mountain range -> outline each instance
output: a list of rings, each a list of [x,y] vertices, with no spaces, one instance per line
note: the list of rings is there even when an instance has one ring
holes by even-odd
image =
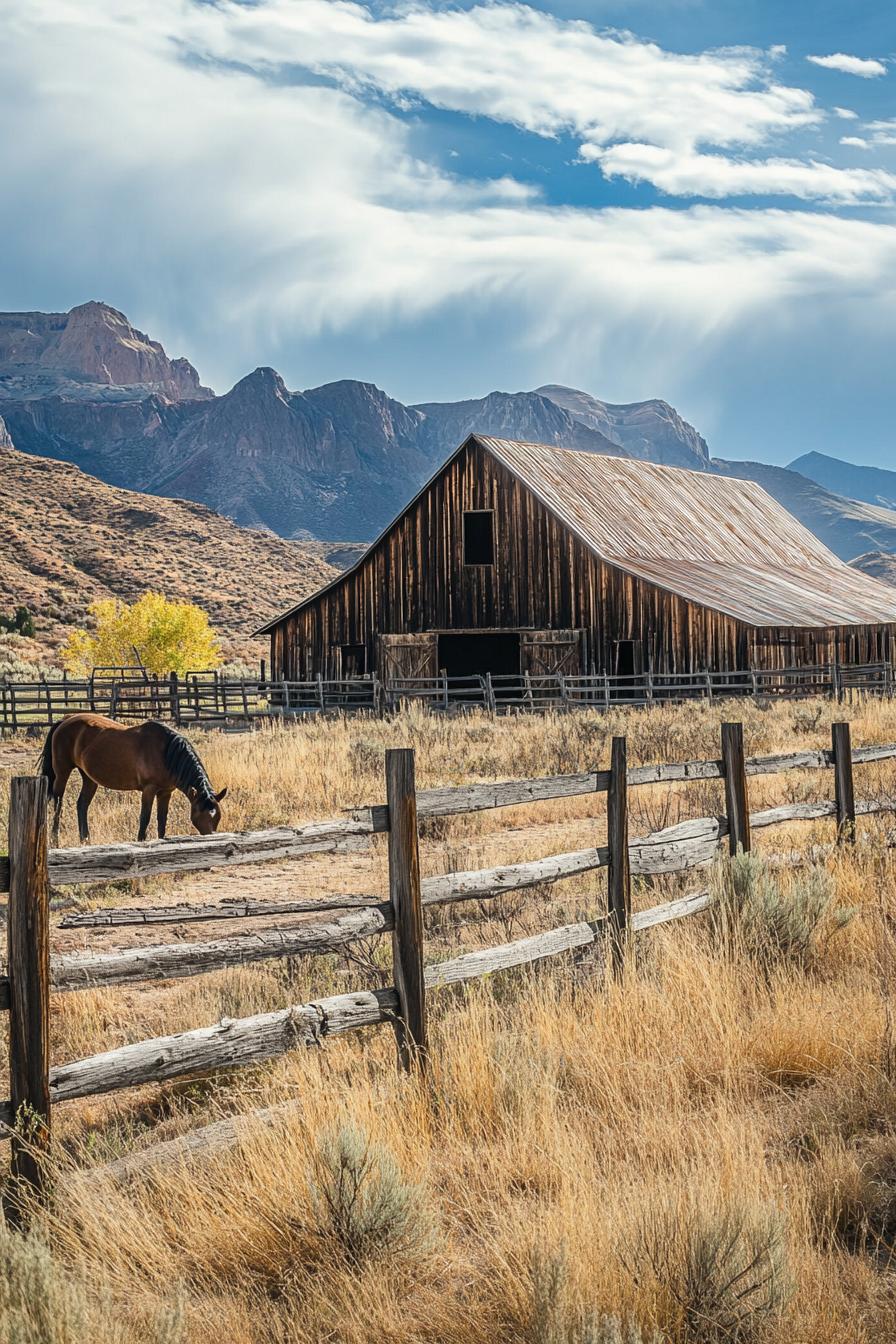
[[[470,431],[646,460],[757,480],[845,561],[870,552],[896,553],[896,472],[857,466],[815,453],[801,455],[787,468],[712,458],[704,438],[666,402],[654,399],[622,405],[604,402],[586,392],[552,383],[520,393],[495,392],[476,400],[404,405],[370,383],[346,380],[292,392],[273,368],[258,368],[221,396],[213,394],[187,359],[170,359],[160,344],[133,327],[125,315],[101,302],[88,302],[65,313],[0,313],[0,423],[19,452],[69,462],[111,486],[199,502],[244,526],[291,538],[370,541]]]

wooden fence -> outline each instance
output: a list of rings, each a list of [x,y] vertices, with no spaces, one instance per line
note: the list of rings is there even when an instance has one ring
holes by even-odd
[[[413,702],[436,712],[456,712],[475,707],[495,713],[584,708],[595,709],[727,697],[803,698],[820,695],[843,700],[859,693],[893,696],[895,682],[891,663],[862,665],[829,664],[768,670],[663,674],[569,676],[557,674],[536,675],[403,678],[384,682],[373,676],[336,680],[296,681],[232,678],[213,673],[168,676],[93,676],[89,678],[25,681],[0,680],[0,731],[47,727],[69,713],[91,710],[123,721],[158,717],[179,724],[227,725],[262,719],[294,718],[323,712],[385,715]]]
[[[9,1217],[22,1217],[30,1197],[41,1192],[53,1104],[201,1072],[253,1065],[338,1033],[382,1023],[393,1025],[402,1070],[426,1069],[428,992],[607,940],[610,968],[622,966],[632,934],[706,909],[711,896],[704,890],[635,914],[631,908],[631,876],[682,872],[711,863],[722,847],[749,850],[753,830],[796,820],[830,817],[836,821],[838,843],[854,842],[857,816],[896,810],[896,798],[854,799],[853,766],[896,758],[896,743],[852,749],[848,723],[834,724],[831,748],[745,759],[742,725],[724,724],[719,759],[628,767],[625,738],[614,738],[609,768],[577,774],[420,790],[415,787],[413,750],[386,752],[385,803],[359,809],[342,819],[265,831],[47,851],[45,779],[19,776],[11,784],[8,860],[0,860],[0,891],[8,891],[8,973],[0,979],[0,1008],[10,1011],[10,1099],[0,1105],[3,1136],[11,1139],[12,1192]],[[93,1057],[50,1067],[49,994],[95,987],[184,977],[276,957],[331,953],[377,933],[392,935],[393,986],[339,995],[117,1048]],[[319,901],[224,902],[214,906],[173,906],[144,910],[111,909],[65,916],[62,925],[82,927],[319,913],[317,921],[198,943],[175,942],[120,951],[49,954],[49,886],[105,882],[355,849],[379,832],[388,835],[389,897],[335,895]],[[597,793],[607,793],[607,845],[487,869],[421,878],[418,843],[419,820]],[[423,911],[427,906],[493,897],[607,867],[607,910],[594,918],[429,965],[424,960]],[[628,835],[628,790],[640,786],[711,779],[724,781],[727,815],[692,819],[633,840]],[[748,779],[755,776],[817,769],[834,771],[834,797],[749,813]]]

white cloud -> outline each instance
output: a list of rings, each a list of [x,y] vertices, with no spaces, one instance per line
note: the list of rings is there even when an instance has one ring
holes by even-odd
[[[853,110],[842,107],[836,106],[832,109],[837,117],[844,120],[858,120],[858,114]]]
[[[757,148],[782,135],[821,123],[822,115],[808,91],[779,84],[771,68],[781,50],[727,49],[691,55],[674,54],[626,33],[601,33],[585,21],[568,22],[517,3],[478,4],[467,10],[432,8],[420,4],[377,18],[366,5],[345,0],[266,0],[253,6],[229,0],[194,8],[183,38],[196,56],[246,64],[268,77],[300,65],[337,80],[348,90],[374,89],[404,107],[413,97],[453,111],[486,116],[547,136],[569,133],[580,138],[580,160],[598,164],[607,175],[655,183],[663,192],[708,196],[777,194],[844,205],[885,200],[896,183],[890,175],[781,156],[744,160],[717,152]]]
[[[863,129],[871,133],[871,138],[874,145],[885,146],[891,146],[896,145],[896,118],[892,119],[871,121],[863,125]]]
[[[17,202],[5,225],[3,257],[8,291],[25,276],[53,291],[53,306],[106,297],[219,382],[221,368],[243,370],[258,348],[258,332],[274,333],[285,345],[336,333],[396,333],[423,319],[444,324],[459,310],[475,327],[499,313],[510,347],[542,351],[559,365],[587,356],[596,369],[630,379],[633,353],[645,388],[658,387],[674,367],[691,369],[753,325],[810,323],[835,303],[889,330],[896,284],[896,226],[808,212],[698,206],[682,210],[550,208],[512,179],[483,184],[441,172],[412,152],[412,132],[401,119],[346,89],[264,78],[199,38],[215,23],[260,22],[260,5],[240,16],[184,0],[132,0],[125,18],[116,0],[0,0],[6,40],[0,49],[0,115],[22,131],[0,141],[0,166],[6,199]],[[701,66],[666,69],[664,53],[622,40],[619,122],[643,118],[670,139],[672,108],[683,113]],[[714,135],[734,136],[737,99],[747,98],[740,133],[763,138],[772,118],[807,115],[806,106],[786,96],[724,89],[728,56],[707,58],[718,95]],[[858,179],[823,166],[748,161],[733,168],[753,190],[769,191],[772,171],[793,191],[800,170],[828,174],[826,191],[857,190]],[[676,150],[654,173],[730,174],[727,158]],[[631,97],[630,78],[670,77],[640,113]],[[488,87],[475,34],[468,29],[471,85]],[[327,22],[357,27],[359,7],[334,0]],[[539,26],[529,10],[485,13],[489,22]],[[545,85],[537,120],[564,120]],[[610,71],[604,67],[595,100],[611,112]],[[228,347],[217,370],[203,364],[203,349]],[[450,81],[458,52],[449,45],[440,79]],[[514,97],[510,76],[498,82],[500,99]],[[314,0],[278,12],[301,14]],[[730,56],[752,68],[754,56]],[[424,65],[432,50],[421,38]]]
[[[887,74],[887,68],[881,60],[870,58],[861,58],[856,56],[838,52],[827,56],[807,55],[806,60],[818,66],[863,78],[874,78]]]
[[[869,143],[865,138],[854,136],[845,136],[840,138],[839,143],[844,146],[858,148],[863,150],[870,148]]]
[[[721,198],[752,194],[789,195],[808,200],[821,200],[842,205],[850,205],[869,200],[888,200],[896,190],[896,175],[877,169],[842,169],[817,161],[805,162],[790,159],[742,160],[721,155],[677,153],[648,144],[617,144],[604,149],[585,147],[582,154],[594,158],[608,177],[621,176],[630,181],[648,181],[667,194]],[[846,138],[841,143],[864,143]]]
[[[672,53],[626,33],[600,33],[585,21],[563,21],[519,3],[486,3],[464,10],[417,5],[377,19],[365,5],[344,0],[269,0],[253,5],[223,0],[195,8],[183,37],[198,54],[279,71],[295,64],[341,79],[349,87],[372,87],[391,96],[417,96],[437,107],[488,116],[545,136],[571,132],[599,144],[626,137],[667,145],[757,145],[774,134],[820,123],[821,117],[810,92],[777,83],[765,52],[738,47],[692,55]]]

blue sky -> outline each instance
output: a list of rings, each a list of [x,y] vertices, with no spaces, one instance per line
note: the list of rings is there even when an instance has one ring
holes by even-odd
[[[8,134],[0,145],[4,189],[3,308],[56,310],[101,297],[195,365],[219,392],[258,364],[274,364],[293,388],[350,376],[375,382],[403,401],[455,399],[561,381],[616,402],[663,396],[702,430],[716,455],[785,462],[811,449],[894,467],[890,373],[896,322],[896,31],[881,4],[672,0],[601,4],[570,0],[423,0],[401,5],[345,0],[0,0],[0,109]]]

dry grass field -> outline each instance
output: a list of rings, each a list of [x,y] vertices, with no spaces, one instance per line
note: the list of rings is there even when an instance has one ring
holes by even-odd
[[[567,958],[430,995],[432,1064],[425,1084],[398,1077],[389,1028],[360,1032],[251,1070],[57,1106],[55,1199],[28,1243],[0,1235],[0,1334],[18,1344],[68,1344],[84,1340],[191,1344],[637,1344],[884,1344],[896,1337],[896,1053],[891,1012],[896,975],[896,893],[885,818],[860,820],[860,845],[827,861],[823,875],[790,870],[771,876],[772,904],[752,926],[703,915],[641,934],[622,980],[606,983],[595,963]],[[882,701],[839,707],[821,701],[771,707],[714,705],[557,717],[317,721],[244,735],[196,735],[215,787],[229,785],[225,826],[236,829],[322,818],[381,797],[384,747],[415,745],[419,785],[574,771],[607,763],[612,733],[627,733],[631,764],[717,755],[722,716],[742,718],[750,754],[829,744],[832,718],[851,717],[854,744],[896,741],[896,706]],[[181,981],[54,996],[51,1047],[58,1062],[140,1039],[388,980],[389,948],[371,943],[331,957],[278,962]],[[424,823],[421,857],[427,874],[515,860],[604,842],[604,797],[597,795]],[[369,852],[62,894],[86,905],[208,900],[225,896],[384,892],[385,842],[376,838]],[[428,915],[428,960],[514,938],[602,909],[605,880],[597,874]],[[290,1101],[274,1124],[245,1123],[239,1146],[114,1182],[101,1165],[220,1118]],[[631,835],[724,809],[720,784],[702,783],[632,790]],[[53,931],[56,949],[219,936],[219,924]],[[751,779],[752,808],[831,795],[832,773],[817,771]],[[92,811],[94,841],[130,838],[136,829],[137,798],[99,795]],[[6,831],[7,776],[33,769],[37,739],[0,743],[0,835]],[[828,821],[756,832],[762,851],[831,840]],[[636,890],[641,907],[721,879],[721,874],[693,873]],[[896,795],[896,765],[857,767],[858,796]],[[804,911],[824,888],[812,937],[783,937],[781,912]],[[75,843],[74,796],[69,799],[62,843]],[[185,830],[186,812],[177,808],[171,830]]]

